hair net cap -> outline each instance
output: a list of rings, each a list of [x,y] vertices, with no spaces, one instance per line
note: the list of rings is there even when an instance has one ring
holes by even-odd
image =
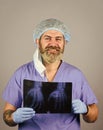
[[[41,23],[37,25],[34,31],[33,36],[34,41],[35,43],[37,38],[38,40],[44,32],[51,30],[56,30],[60,32],[64,35],[65,40],[68,42],[70,41],[70,35],[67,28],[64,24],[64,23],[56,19],[50,18],[51,19],[46,19],[46,20],[39,22]]]

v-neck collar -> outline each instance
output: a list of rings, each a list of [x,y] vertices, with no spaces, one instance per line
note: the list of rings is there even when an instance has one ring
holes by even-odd
[[[63,71],[63,67],[64,61],[62,61],[56,73],[52,82],[60,81],[58,80],[61,79],[61,75]]]

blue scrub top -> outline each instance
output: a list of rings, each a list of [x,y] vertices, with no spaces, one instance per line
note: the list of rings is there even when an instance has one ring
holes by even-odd
[[[19,124],[19,130],[80,130],[80,118],[79,114],[67,113],[69,114],[52,114],[48,113],[46,114],[37,114],[31,119]],[[97,103],[97,100],[85,77],[81,71],[77,68],[65,62],[62,62],[52,82],[72,82],[72,100],[76,99],[80,99],[82,101],[87,105],[95,103]],[[13,105],[18,108],[23,106],[23,80],[26,79],[36,81],[43,81],[47,82],[47,78],[44,76],[45,77],[40,76],[40,75],[35,68],[33,61],[30,62],[18,68],[11,78],[6,87],[3,94],[3,99],[7,102]]]

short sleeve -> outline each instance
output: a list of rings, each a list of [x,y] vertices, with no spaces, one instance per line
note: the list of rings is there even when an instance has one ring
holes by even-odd
[[[20,69],[16,71],[11,78],[6,87],[3,93],[3,99],[7,102],[11,104],[16,107],[20,107],[22,103],[22,93],[21,88],[22,90],[21,85],[21,78],[20,80],[21,74],[21,70]]]
[[[98,102],[96,97],[93,91],[88,82],[83,74],[81,74],[81,81],[82,79],[81,84],[81,100],[87,104],[88,105],[95,103],[97,103]]]

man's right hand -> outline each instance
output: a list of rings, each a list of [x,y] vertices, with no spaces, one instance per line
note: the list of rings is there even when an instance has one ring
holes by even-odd
[[[21,123],[27,120],[33,118],[31,117],[35,116],[35,111],[31,108],[18,108],[12,115],[13,121],[18,124],[19,123]]]

